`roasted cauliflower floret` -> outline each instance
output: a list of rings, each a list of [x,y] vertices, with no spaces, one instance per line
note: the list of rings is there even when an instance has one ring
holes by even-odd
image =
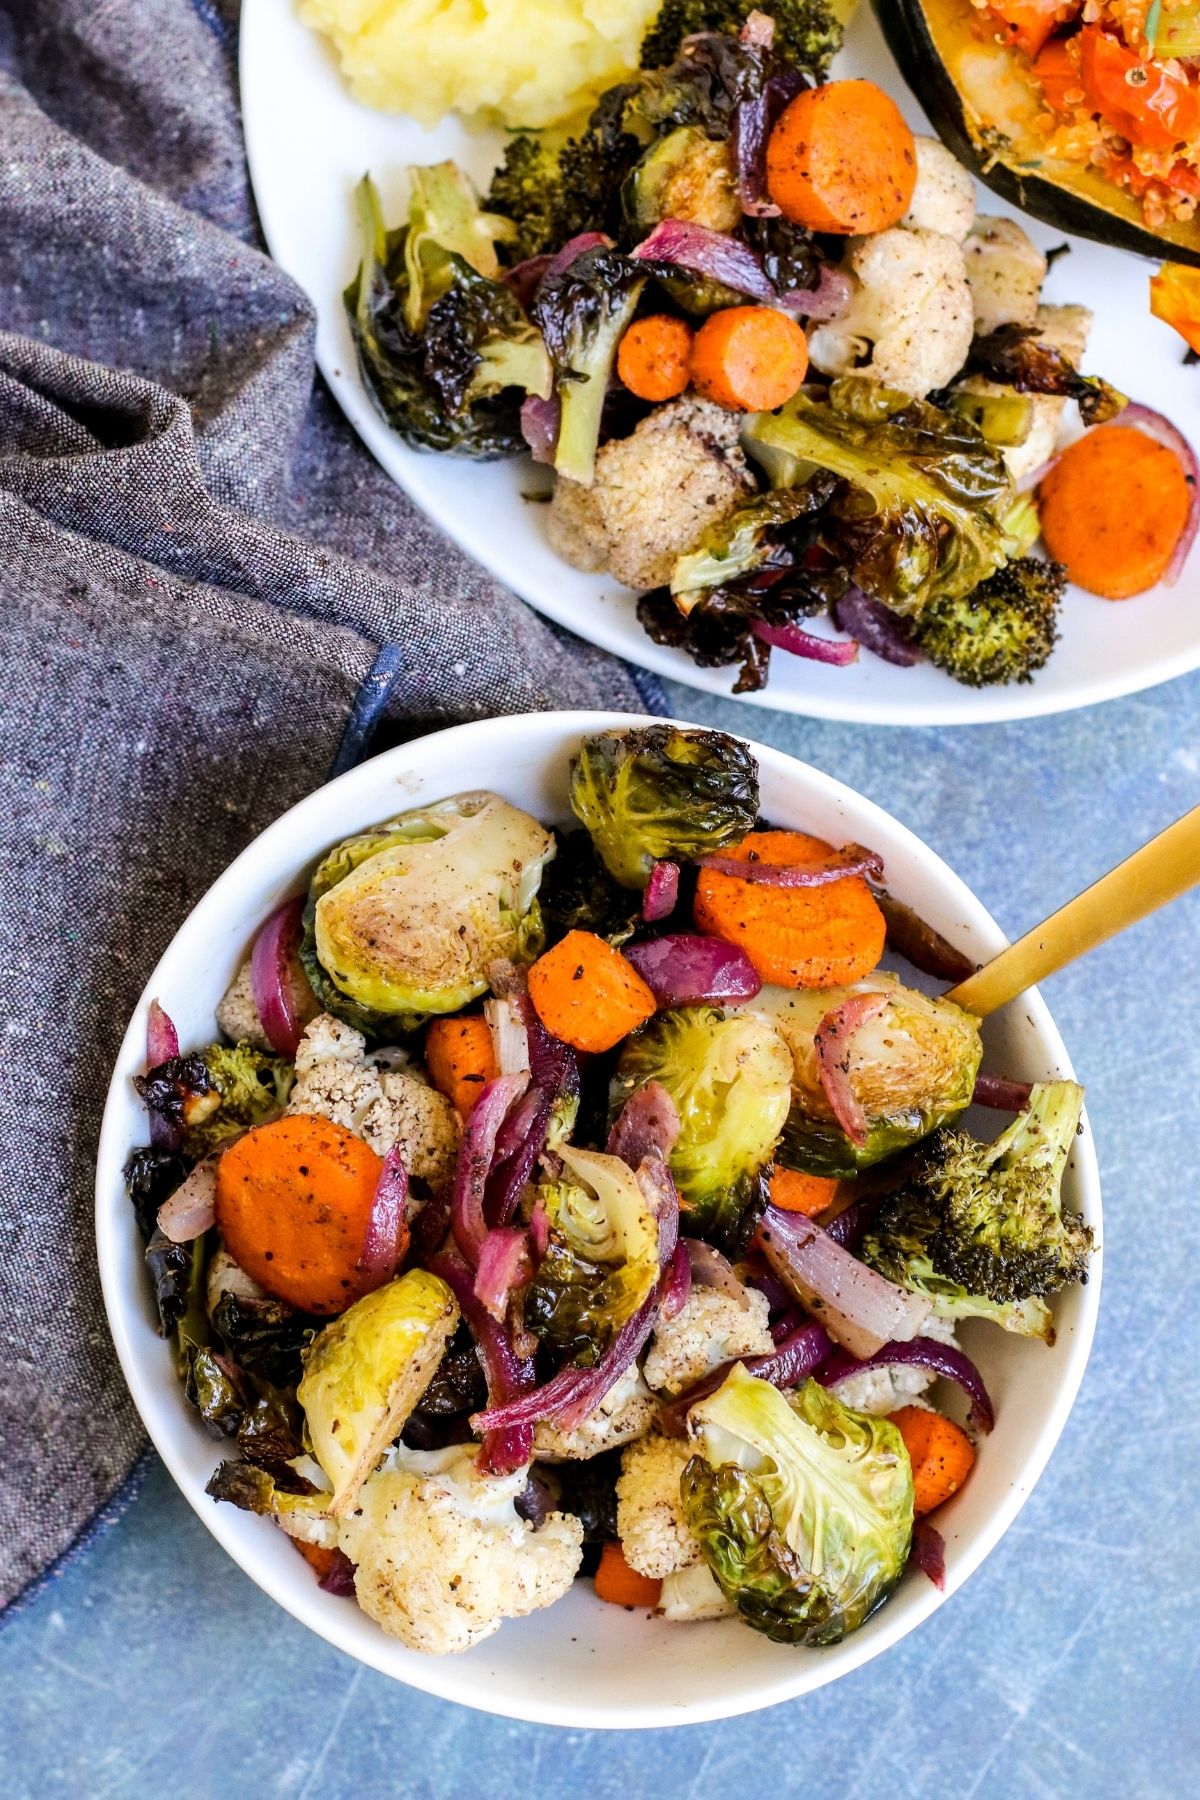
[[[408,1173],[438,1186],[452,1176],[459,1138],[458,1118],[450,1101],[412,1071],[382,1068],[366,1057],[364,1036],[327,1014],[319,1015],[306,1029],[296,1056],[297,1077],[288,1104],[287,1112],[327,1117],[359,1135],[380,1155],[398,1146]]]
[[[1041,291],[1047,272],[1047,259],[1017,222],[1005,217],[979,216],[963,243],[967,279],[970,286],[976,335],[987,335],[1006,324],[1033,324]]]
[[[890,1365],[852,1375],[839,1382],[832,1391],[839,1402],[855,1410],[875,1415],[885,1415],[905,1405],[926,1404],[921,1398],[936,1378],[930,1371],[908,1365]],[[949,1345],[956,1344],[953,1322],[930,1317],[922,1327],[922,1334]]]
[[[432,1452],[396,1451],[392,1463],[365,1482],[353,1511],[339,1525],[339,1546],[356,1566],[355,1587],[360,1607],[385,1630],[415,1650],[431,1654],[457,1653],[493,1634],[505,1618],[520,1617],[554,1603],[570,1589],[581,1560],[582,1526],[574,1515],[553,1512],[537,1530],[519,1518],[514,1503],[527,1484],[527,1470],[500,1478],[479,1476],[475,1468],[476,1446],[463,1445]]]
[[[701,1561],[701,1550],[686,1521],[681,1506],[680,1483],[683,1470],[695,1450],[688,1442],[651,1434],[628,1446],[622,1454],[622,1472],[616,1484],[618,1534],[627,1562],[646,1577],[660,1579]]]
[[[250,971],[251,964],[248,957],[243,963],[216,1009],[216,1022],[223,1035],[234,1043],[245,1042],[262,1051],[271,1052],[273,1047],[262,1028],[253,994]],[[314,1018],[320,1009],[297,957],[293,958],[290,967],[290,990],[296,1016],[303,1025]]]
[[[674,1318],[656,1323],[651,1348],[644,1362],[644,1377],[653,1389],[673,1395],[686,1391],[725,1361],[739,1357],[769,1354],[774,1347],[768,1325],[769,1305],[765,1296],[752,1289],[745,1289],[746,1303],[744,1308],[736,1298],[709,1287],[694,1287],[687,1302]]]
[[[961,243],[974,224],[976,208],[974,179],[966,169],[939,139],[919,134],[915,139],[917,162],[917,181],[911,204],[901,223],[906,228],[940,232]]]
[[[809,338],[811,362],[827,375],[861,374],[920,399],[951,382],[966,360],[975,326],[962,249],[951,237],[931,230],[894,228],[853,242],[845,266],[856,282],[848,312],[834,323],[816,328]]]
[[[534,1458],[549,1462],[587,1460],[607,1450],[623,1445],[644,1434],[653,1422],[657,1403],[634,1366],[609,1389],[595,1412],[568,1433],[545,1420],[534,1427]]]
[[[696,1622],[736,1616],[736,1608],[725,1596],[706,1563],[701,1562],[671,1574],[664,1579],[657,1614],[670,1622]]]
[[[590,490],[559,478],[547,522],[551,545],[568,563],[587,570],[607,569],[617,580],[640,591],[667,584],[677,557],[695,547],[706,528],[729,512],[756,485],[738,441],[739,419],[712,403],[685,398],[659,408],[640,423],[630,437],[609,442],[597,455],[595,483]]]

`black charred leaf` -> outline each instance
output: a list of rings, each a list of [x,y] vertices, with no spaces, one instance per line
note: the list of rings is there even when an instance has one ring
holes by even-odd
[[[213,1436],[236,1437],[242,1424],[245,1400],[242,1380],[235,1366],[228,1359],[209,1347],[188,1347],[185,1388],[188,1398],[197,1409]]]
[[[816,240],[810,232],[782,217],[745,217],[738,233],[760,257],[766,274],[779,293],[786,294],[796,290],[810,290],[816,286],[827,260]]]
[[[172,1058],[152,1068],[146,1075],[133,1077],[135,1087],[146,1106],[177,1129],[185,1130],[200,1124],[220,1107],[221,1095],[201,1057],[193,1055]]]
[[[561,1480],[562,1493],[559,1503],[560,1509],[574,1514],[583,1524],[583,1542],[589,1546],[600,1546],[618,1539],[616,1483],[621,1473],[621,1450],[616,1448],[586,1460],[566,1462],[557,1466],[555,1472]]]
[[[610,318],[618,312],[645,277],[645,269],[616,250],[597,248],[579,255],[565,270],[543,280],[532,309],[534,320],[540,328],[560,382],[582,377],[589,360],[589,348],[602,334]]]
[[[183,1182],[189,1171],[189,1162],[176,1152],[147,1145],[136,1148],[130,1153],[122,1172],[128,1196],[133,1206],[138,1227],[144,1240],[149,1240],[156,1231],[158,1210]]]
[[[274,1299],[249,1297],[227,1292],[221,1295],[212,1313],[212,1325],[235,1362],[248,1373],[279,1387],[295,1387],[301,1376],[301,1352],[311,1340],[320,1323]]]
[[[546,867],[538,894],[549,947],[573,929],[587,930],[618,947],[632,937],[640,921],[640,900],[611,877],[586,830],[580,829],[558,835],[558,854]]]
[[[275,1392],[256,1399],[245,1409],[236,1434],[239,1448],[244,1460],[270,1472],[280,1488],[293,1493],[311,1492],[311,1484],[288,1465],[303,1452],[298,1409],[287,1396]]]
[[[160,1230],[155,1228],[146,1247],[145,1258],[153,1289],[162,1335],[169,1336],[184,1318],[189,1309],[194,1256],[201,1241],[176,1245]]]
[[[1042,394],[1077,400],[1084,423],[1091,425],[1105,423],[1119,415],[1127,403],[1126,397],[1099,377],[1083,376],[1059,349],[1044,341],[1038,327],[1008,324],[985,336],[974,339],[968,368],[1022,394]]]
[[[431,1382],[421,1398],[419,1410],[422,1414],[443,1417],[467,1414],[485,1407],[487,1401],[487,1388],[478,1354],[468,1328],[461,1322]]]
[[[649,75],[635,102],[637,114],[657,128],[688,126],[702,130],[710,139],[725,140],[731,135],[739,106],[761,97],[774,66],[774,58],[765,51],[715,31],[686,38],[674,63]]]

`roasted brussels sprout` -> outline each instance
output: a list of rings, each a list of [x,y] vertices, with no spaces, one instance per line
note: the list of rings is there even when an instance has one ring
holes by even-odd
[[[949,1319],[984,1317],[1013,1332],[1053,1341],[1053,1326],[1045,1298],[1068,1284],[1086,1281],[1092,1231],[1075,1215],[1062,1211],[1061,1182],[1079,1125],[1084,1092],[1076,1083],[1063,1081],[1034,1085],[1027,1109],[994,1141],[985,1144],[958,1130],[941,1129],[925,1145],[915,1166],[876,1212],[862,1245],[863,1260],[900,1286],[932,1298],[936,1315]]]
[[[759,811],[758,767],[746,747],[724,733],[656,725],[639,729],[606,732],[585,738],[571,765],[570,801],[574,814],[587,829],[606,867],[619,883],[632,889],[644,889],[655,862],[667,858],[689,858],[723,849],[740,840],[754,827]]]
[[[962,1112],[971,1101],[982,1052],[977,1019],[950,1001],[930,997],[902,985],[896,977],[879,972],[850,988],[794,991],[768,987],[752,1002],[753,1010],[770,1018],[786,1041],[794,1064],[791,1106],[776,1156],[783,1166],[831,1177],[850,1176],[913,1144]],[[823,1087],[815,1039],[821,1021],[853,995],[886,994],[888,1005],[858,1028],[846,1046],[846,1072],[851,1090],[866,1119],[866,1142],[856,1145],[838,1122]]]
[[[749,1012],[727,1013],[718,1008],[700,1006],[660,1013],[622,1048],[611,1088],[610,1107],[614,1116],[633,1093],[654,1079],[665,1087],[678,1109],[682,1129],[668,1161],[680,1195],[688,1231],[709,1237],[735,1252],[741,1249],[739,1226],[760,1197],[760,1175],[769,1161],[791,1105],[792,1058],[786,1041],[769,1021]]]
[[[778,412],[752,416],[742,431],[743,447],[765,470],[773,486],[788,487],[807,481],[814,465],[842,478],[843,486],[827,513],[826,538],[859,586],[905,617],[916,617],[933,601],[969,593],[1005,562],[1010,552],[1003,517],[1013,494],[1002,452],[988,443],[975,426],[959,416],[857,375],[836,380],[823,400],[801,391]]]
[[[692,221],[715,231],[730,232],[743,218],[737,188],[737,168],[728,144],[710,139],[695,125],[677,128],[655,142],[643,156],[627,182],[622,199],[632,228],[642,235],[665,218]]]
[[[544,865],[554,853],[554,839],[533,818],[488,791],[463,794],[399,816],[342,842],[327,854],[313,875],[305,911],[301,958],[322,1006],[373,1037],[417,1027],[427,1015],[453,1012],[487,990],[486,966],[494,959],[536,953],[541,937],[536,897]]]
[[[304,1354],[304,1374],[297,1391],[315,1456],[334,1488],[329,1510],[336,1516],[345,1510],[384,1450],[398,1435],[432,1379],[461,1315],[447,1283],[427,1271],[414,1269],[360,1299],[320,1333]]]
[[[301,1481],[284,1484],[263,1467],[244,1461],[230,1461],[220,1463],[205,1487],[205,1493],[216,1500],[227,1502],[243,1510],[273,1519],[288,1535],[299,1541],[328,1549],[337,1548],[338,1527],[329,1510],[329,1494]]]
[[[913,1486],[910,1462],[898,1430],[888,1419],[852,1411],[811,1378],[789,1399],[767,1382],[753,1377],[739,1363],[715,1394],[690,1409],[687,1427],[700,1452],[688,1462],[680,1485],[684,1513],[718,1584],[746,1622],[778,1642],[814,1646],[833,1644],[863,1623],[894,1588],[905,1568],[913,1525]]]
[[[632,1170],[618,1157],[563,1147],[559,1151],[566,1177],[539,1188],[549,1217],[550,1245],[524,1298],[523,1317],[527,1329],[581,1364],[594,1365],[614,1334],[644,1302],[659,1277],[658,1226]]]

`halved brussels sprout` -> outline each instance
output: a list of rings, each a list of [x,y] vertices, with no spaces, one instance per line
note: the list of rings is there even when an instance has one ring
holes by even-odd
[[[432,1379],[459,1321],[459,1307],[447,1283],[423,1270],[415,1269],[355,1302],[343,1315],[322,1330],[304,1354],[304,1373],[297,1390],[316,1459],[334,1487],[330,1510],[335,1517],[343,1513],[387,1446],[396,1438]]]
[[[741,222],[742,210],[737,189],[737,167],[729,143],[710,139],[696,126],[682,126],[656,140],[635,167],[622,192],[623,207],[632,226],[641,234],[665,219],[692,221],[714,231],[729,232]]]
[[[610,1108],[614,1116],[634,1092],[653,1079],[665,1086],[680,1114],[681,1130],[668,1162],[680,1194],[687,1231],[713,1237],[736,1252],[742,1218],[758,1197],[760,1173],[770,1159],[791,1105],[792,1057],[786,1041],[770,1022],[749,1011],[731,1013],[712,1007],[691,1007],[660,1013],[622,1047],[610,1093]]]
[[[759,811],[758,769],[755,759],[742,743],[720,732],[656,725],[640,729],[604,732],[584,739],[571,765],[570,803],[576,816],[589,832],[598,853],[614,878],[628,888],[643,890],[656,861],[676,857],[688,858],[719,851],[742,839],[754,827]]]
[[[491,792],[465,793],[399,816],[337,845],[321,861],[310,883],[301,956],[314,989],[325,1008],[370,1034],[414,1027],[429,1015],[453,1012],[487,990],[486,969],[491,960],[536,954],[542,932],[536,898],[543,868],[555,852],[554,838],[533,818]]]
[[[848,988],[795,991],[766,986],[749,1009],[770,1018],[786,1041],[794,1063],[791,1105],[775,1159],[785,1166],[830,1177],[850,1176],[913,1144],[962,1112],[971,1101],[982,1052],[978,1020],[949,1000],[934,998],[902,985],[896,977],[880,972]],[[814,1036],[824,1017],[857,994],[887,994],[889,1005],[858,1028],[846,1046],[846,1070],[850,1087],[867,1119],[867,1138],[862,1146],[853,1143],[836,1120],[821,1082]]]
[[[687,1427],[700,1452],[687,1463],[681,1482],[682,1509],[718,1584],[746,1622],[778,1642],[814,1646],[833,1644],[863,1623],[894,1588],[905,1568],[913,1525],[913,1482],[909,1458],[898,1430],[888,1419],[852,1411],[811,1378],[790,1398],[737,1365],[717,1392],[691,1409]]]
[[[569,1178],[543,1185],[538,1191],[547,1208],[551,1243],[524,1298],[523,1317],[527,1329],[580,1363],[594,1364],[617,1330],[640,1308],[659,1276],[659,1226],[631,1169],[617,1157],[560,1146],[559,1153]]]

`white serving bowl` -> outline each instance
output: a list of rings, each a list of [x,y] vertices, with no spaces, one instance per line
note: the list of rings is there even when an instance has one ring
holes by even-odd
[[[947,1546],[945,1596],[914,1570],[869,1623],[837,1646],[815,1652],[778,1646],[733,1620],[678,1626],[598,1602],[586,1581],[550,1610],[511,1623],[465,1656],[424,1658],[384,1634],[351,1601],[325,1594],[286,1538],[268,1522],[207,1499],[203,1489],[221,1453],[183,1398],[167,1344],[157,1335],[152,1297],[121,1172],[128,1150],[146,1140],[146,1119],[130,1078],[143,1067],[148,1002],[157,997],[174,1019],[184,1048],[212,1038],[215,1008],[261,919],[299,886],[320,854],[339,838],[420,802],[487,785],[550,823],[567,819],[567,761],[585,732],[642,722],[628,715],[563,712],[504,718],[451,729],[379,756],[309,796],[257,838],[210,889],[181,928],[151,976],[122,1043],[108,1098],[98,1154],[96,1224],[99,1266],[113,1337],[133,1397],[159,1454],[209,1530],[267,1593],[321,1636],[368,1665],[424,1691],[490,1712],[569,1727],[652,1728],[740,1714],[804,1694],[862,1665],[914,1629],[971,1575],[1011,1523],[1046,1465],[1077,1393],[1093,1335],[1100,1288],[1099,1257],[1089,1284],[1060,1296],[1053,1349],[978,1325],[965,1334],[991,1391],[999,1418],[964,1489],[937,1516]],[[888,814],[827,776],[769,747],[751,745],[760,762],[763,814],[834,842],[864,841],[884,856],[889,888],[977,959],[989,958],[1006,941],[987,911],[945,863]],[[1068,1052],[1036,991],[986,1024],[987,1067],[1022,1080],[1072,1076]],[[1099,1232],[1101,1195],[1091,1134],[1085,1124],[1065,1181],[1066,1200]]]

